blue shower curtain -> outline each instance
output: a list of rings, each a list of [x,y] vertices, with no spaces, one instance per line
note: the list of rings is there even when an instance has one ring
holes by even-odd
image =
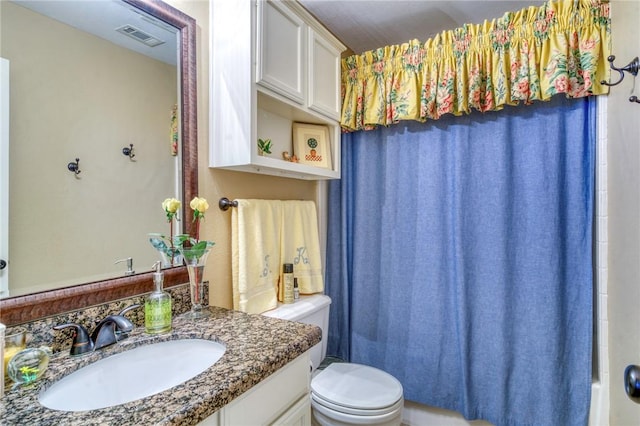
[[[591,384],[592,314],[592,228],[594,188],[595,100],[587,99],[569,100],[558,96],[550,102],[423,123],[405,122],[386,128],[342,135],[342,180],[330,183],[326,291],[332,299],[328,343],[328,354],[383,369],[402,381],[406,399],[461,412],[467,419],[484,419],[498,425],[587,425]]]

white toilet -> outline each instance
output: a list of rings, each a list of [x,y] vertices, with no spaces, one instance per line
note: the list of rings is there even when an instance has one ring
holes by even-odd
[[[397,379],[385,372],[375,368],[359,364],[338,362],[332,363],[322,370],[316,370],[326,355],[328,322],[331,299],[327,295],[301,296],[299,300],[292,304],[279,304],[277,308],[263,314],[267,316],[316,325],[322,329],[322,341],[311,349],[311,357],[313,373],[311,383],[311,393],[312,415],[314,423],[321,426],[372,425],[389,426],[397,426],[401,424],[404,401],[402,385]]]

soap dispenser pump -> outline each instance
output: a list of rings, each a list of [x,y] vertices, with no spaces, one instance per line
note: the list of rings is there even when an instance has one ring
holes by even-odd
[[[171,297],[168,293],[163,291],[163,281],[164,277],[161,267],[162,263],[159,261],[154,264],[155,271],[153,277],[155,287],[153,292],[148,295],[145,301],[145,329],[148,334],[157,334],[167,332],[171,330],[172,318],[172,302]]]

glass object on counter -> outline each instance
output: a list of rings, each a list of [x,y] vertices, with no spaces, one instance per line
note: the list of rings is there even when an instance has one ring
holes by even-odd
[[[49,349],[45,347],[39,348],[30,348],[22,350],[12,357],[8,364],[8,374],[10,379],[16,384],[28,385],[36,381],[46,370],[48,366],[50,353]]]
[[[8,365],[10,360],[18,353],[26,348],[26,330],[22,328],[16,328],[18,329],[6,330],[5,334],[3,360],[3,371],[5,372],[5,376],[8,376]]]
[[[192,306],[191,311],[186,314],[186,318],[195,319],[209,316],[209,311],[204,305],[208,304],[204,300],[204,286],[203,288],[204,269],[212,244],[204,241],[194,247],[184,248],[179,248],[179,252],[182,254],[187,267],[189,277],[191,301]]]
[[[161,269],[161,263],[159,260],[154,266],[155,272],[153,273],[154,291],[146,297],[144,308],[145,316],[145,331],[150,334],[155,334],[167,332],[171,330],[172,322],[172,300],[170,295],[163,290],[163,282],[164,276]]]

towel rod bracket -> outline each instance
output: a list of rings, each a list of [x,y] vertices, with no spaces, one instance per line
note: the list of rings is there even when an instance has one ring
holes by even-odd
[[[231,207],[237,207],[239,202],[230,200],[226,197],[222,197],[219,201],[219,207],[222,211],[226,211]]]

